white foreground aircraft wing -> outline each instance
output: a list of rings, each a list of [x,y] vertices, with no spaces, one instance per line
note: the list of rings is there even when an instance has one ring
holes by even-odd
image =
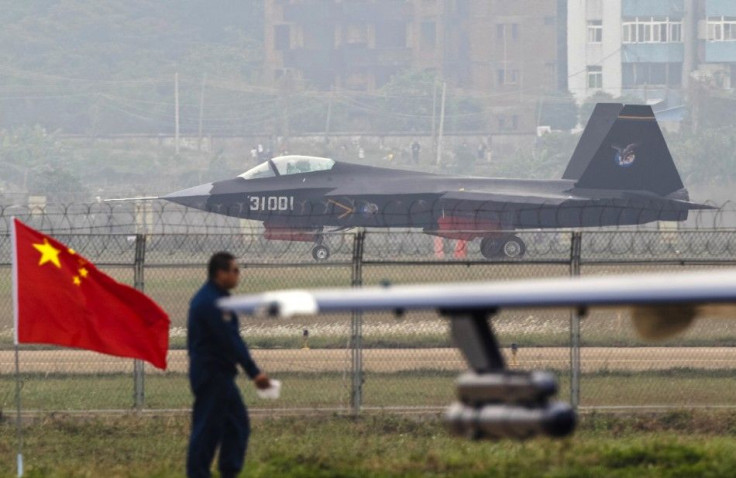
[[[589,307],[631,307],[636,328],[646,338],[662,338],[686,328],[695,317],[702,316],[736,318],[736,269],[705,271],[539,279],[497,282],[476,282],[333,289],[277,291],[254,295],[235,296],[219,300],[220,307],[242,313],[285,317],[301,314],[313,314],[357,310],[361,311],[437,309],[443,311],[457,310],[554,307],[585,309]]]
[[[334,289],[313,291],[283,291],[221,299],[219,305],[226,309],[252,314],[279,316],[347,311],[360,311],[436,309],[451,320],[450,329],[453,340],[465,357],[470,369],[456,381],[458,401],[448,408],[445,421],[454,433],[465,436],[495,438],[511,437],[526,438],[539,434],[560,437],[570,434],[576,426],[576,414],[571,405],[550,401],[558,389],[554,376],[540,372],[508,371],[488,319],[500,309],[530,307],[566,307],[584,310],[590,307],[631,307],[634,326],[645,339],[665,338],[684,329],[698,316],[719,316],[736,318],[736,268],[718,271],[710,271],[546,279],[499,282],[463,283]]]

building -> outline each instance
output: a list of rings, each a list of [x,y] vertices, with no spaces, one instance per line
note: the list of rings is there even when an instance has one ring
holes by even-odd
[[[736,3],[732,0],[700,0],[696,2],[697,34],[697,52],[698,64],[694,76],[698,79],[714,86],[726,89],[730,89],[736,86]]]
[[[276,0],[265,2],[265,42],[264,81],[273,85],[285,76],[294,78],[306,87],[319,90],[375,91],[387,83],[392,76],[407,70],[436,72],[455,92],[482,99],[489,105],[491,130],[511,131],[535,131],[537,101],[549,92],[567,89],[565,34],[566,23],[565,0],[334,0]]]
[[[671,106],[682,104],[693,81],[705,81],[710,85],[730,89],[734,77],[736,61],[736,3],[731,0],[568,0],[568,34],[567,38],[568,58],[568,82],[570,90],[580,102],[601,90],[613,96],[635,97],[650,103],[663,101]]]

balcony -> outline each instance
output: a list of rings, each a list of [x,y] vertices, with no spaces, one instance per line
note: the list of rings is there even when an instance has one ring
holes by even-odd
[[[683,62],[684,54],[684,45],[681,43],[636,43],[632,44],[624,44],[622,47],[622,63],[678,63]]]
[[[732,63],[736,62],[736,41],[724,41],[722,42],[705,42],[705,62],[710,63]]]

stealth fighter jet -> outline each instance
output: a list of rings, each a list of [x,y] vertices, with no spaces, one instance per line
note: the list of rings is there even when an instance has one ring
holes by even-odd
[[[595,108],[561,180],[539,180],[450,176],[338,162],[330,158],[292,155],[273,158],[232,179],[209,183],[165,195],[163,199],[191,207],[235,217],[263,221],[266,239],[315,242],[312,254],[317,261],[329,258],[329,250],[322,240],[323,232],[358,227],[395,228],[421,228],[425,233],[452,239],[472,240],[480,237],[480,250],[485,257],[521,257],[527,246],[513,231],[527,229],[571,228],[632,225],[658,221],[684,221],[690,210],[710,208],[690,201],[651,108],[643,105],[599,104]]]

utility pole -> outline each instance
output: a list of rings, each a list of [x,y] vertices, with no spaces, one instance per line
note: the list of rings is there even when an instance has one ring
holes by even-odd
[[[328,102],[326,118],[325,127],[325,138],[327,138],[330,132],[331,124],[332,107],[333,99],[333,89],[328,94]]]
[[[443,81],[442,89],[441,104],[438,141],[436,163],[438,165],[440,164],[442,153],[443,134],[444,128],[445,107],[446,93],[446,82]]]
[[[435,76],[433,83],[433,95],[432,112],[431,135],[432,140],[433,144],[433,152],[436,156],[437,149],[436,126],[436,112],[437,90],[437,79]]]
[[[201,151],[202,135],[203,131],[203,118],[204,96],[205,86],[207,77],[207,73],[204,73],[201,87],[199,107],[198,130],[198,151]]]
[[[175,83],[174,87],[175,101],[175,151],[178,156],[180,148],[179,139],[179,96],[178,75],[178,71],[175,74]]]

